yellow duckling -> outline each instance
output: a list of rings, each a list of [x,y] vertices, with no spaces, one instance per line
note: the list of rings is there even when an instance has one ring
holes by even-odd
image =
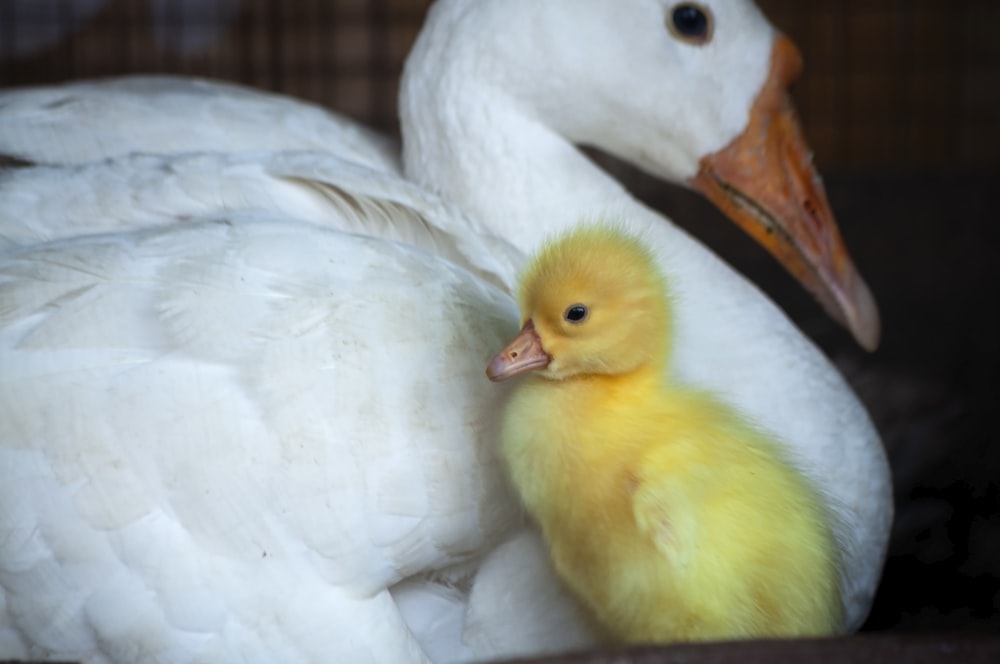
[[[517,385],[505,410],[502,449],[513,481],[525,505],[540,526],[558,574],[614,640],[629,643],[834,634],[842,629],[836,549],[821,499],[772,440],[712,395],[667,380],[671,317],[667,287],[649,250],[638,240],[608,226],[584,226],[543,249],[522,278],[519,297],[523,330],[489,365],[487,373],[494,382],[532,371],[534,375]]]

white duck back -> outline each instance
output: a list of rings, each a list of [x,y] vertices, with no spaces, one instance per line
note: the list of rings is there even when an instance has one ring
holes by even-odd
[[[40,164],[76,164],[139,152],[165,154],[278,150],[331,151],[356,163],[387,172],[399,172],[399,150],[395,142],[340,115],[303,101],[230,83],[161,75],[85,81],[32,89],[0,91],[0,154]]]
[[[440,198],[396,176],[326,152],[283,151],[230,153],[134,154],[77,165],[15,168],[0,172],[0,247],[24,245],[81,235],[171,225],[226,212],[262,211],[342,230],[403,243],[465,266],[474,274],[494,284],[509,289],[522,259],[521,253]]]

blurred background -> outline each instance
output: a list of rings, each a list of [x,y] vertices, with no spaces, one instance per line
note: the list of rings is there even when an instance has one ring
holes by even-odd
[[[872,355],[860,350],[771,259],[705,202],[687,191],[663,185],[607,157],[595,156],[639,196],[672,217],[768,292],[841,368],[868,407],[886,442],[895,475],[897,518],[882,586],[866,630],[1000,631],[1000,255],[1000,215],[997,204],[1000,167],[1000,2],[993,0],[761,0],[763,11],[802,49],[807,69],[793,93],[848,245],[881,305],[884,329],[882,347]],[[430,3],[425,0],[0,0],[0,88],[133,73],[165,72],[231,80],[312,100],[390,134],[398,134],[395,105],[400,69]]]

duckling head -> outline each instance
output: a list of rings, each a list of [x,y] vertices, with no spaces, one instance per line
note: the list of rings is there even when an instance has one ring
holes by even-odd
[[[638,239],[610,225],[585,225],[550,243],[539,252],[520,279],[519,301],[522,317],[522,330],[509,345],[491,360],[486,371],[491,380],[499,381],[531,371],[550,379],[561,380],[584,375],[618,375],[665,362],[670,323],[666,284],[649,249]]]

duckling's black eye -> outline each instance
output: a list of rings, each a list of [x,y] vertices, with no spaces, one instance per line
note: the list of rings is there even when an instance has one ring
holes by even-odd
[[[571,323],[577,324],[582,322],[589,316],[589,310],[584,304],[574,304],[567,308],[564,314],[564,319]]]
[[[672,9],[667,23],[670,30],[677,37],[692,44],[699,45],[706,43],[711,39],[712,31],[712,16],[709,10],[695,3],[683,3],[677,5]]]

